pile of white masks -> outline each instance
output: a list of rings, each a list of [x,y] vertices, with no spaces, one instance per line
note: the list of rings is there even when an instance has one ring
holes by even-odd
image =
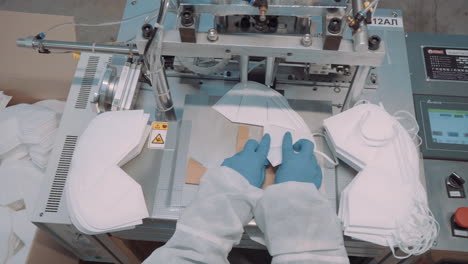
[[[14,160],[2,161],[0,165],[0,260],[0,264],[7,264],[26,263],[27,258],[31,249],[36,231],[36,226],[30,222],[33,212],[43,174],[27,157],[20,160]]]
[[[33,242],[37,227],[30,220],[32,216],[43,176],[43,171],[48,161],[50,151],[55,140],[55,132],[65,105],[63,101],[51,100],[41,101],[32,105],[22,104],[4,108],[11,98],[0,92],[0,227],[0,264],[7,264],[26,263]]]
[[[0,110],[0,131],[2,131],[0,139],[0,159],[4,160],[19,159],[29,155],[33,163],[41,169],[45,169],[54,143],[55,137],[59,122],[60,114],[63,109],[59,109],[55,111],[48,107],[48,102],[52,102],[52,105],[63,105],[63,102],[53,101],[43,101],[32,105],[26,104],[22,104],[16,105]]]
[[[339,158],[358,171],[357,175],[341,194],[339,216],[343,223],[345,235],[391,248],[395,256],[399,258],[422,254],[430,249],[438,235],[439,227],[428,206],[426,192],[420,180],[419,159],[417,145],[414,141],[417,137],[418,127],[415,121],[412,127],[406,128],[399,121],[408,121],[409,112],[398,112],[393,116],[386,112],[383,107],[371,104],[361,104],[324,121],[324,126],[329,140]],[[408,256],[396,256],[393,247],[397,247]]]
[[[278,166],[282,161],[282,140],[285,133],[290,131],[294,142],[300,139],[307,139],[311,141],[315,144],[314,137],[319,134],[312,134],[309,128],[301,116],[290,107],[286,98],[276,91],[260,83],[248,81],[250,82],[240,83],[236,85],[221,98],[213,107],[217,111],[232,122],[237,123],[261,126],[264,128],[264,134],[269,133],[271,137],[271,143],[268,158],[272,166]],[[323,157],[333,165],[337,165],[337,162],[332,160],[323,153],[315,149],[315,153]]]
[[[71,219],[76,228],[86,234],[96,234],[133,228],[134,226],[142,223],[142,219],[148,217],[148,213],[141,186],[124,171],[120,167],[138,155],[145,144],[150,128],[147,124],[149,115],[140,110],[131,111],[116,111],[103,113],[94,118],[80,137],[75,150],[66,187],[66,199]]]

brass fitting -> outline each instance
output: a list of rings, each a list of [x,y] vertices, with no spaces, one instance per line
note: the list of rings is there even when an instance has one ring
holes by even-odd
[[[260,15],[259,20],[263,22],[264,21],[266,21],[267,8],[268,10],[267,6],[263,5],[259,7]]]

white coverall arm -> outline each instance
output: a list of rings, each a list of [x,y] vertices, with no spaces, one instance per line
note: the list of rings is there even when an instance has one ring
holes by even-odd
[[[258,202],[254,212],[256,223],[264,234],[264,239],[269,252],[273,257],[273,264],[283,263],[308,264],[331,264],[345,264],[349,263],[344,244],[340,221],[327,200],[320,194],[314,184],[290,181],[270,186],[264,191],[263,197]]]
[[[201,263],[216,264],[229,263],[227,257],[233,246],[239,243],[244,231],[244,226],[253,218],[253,210],[257,201],[261,198],[263,191],[250,185],[248,181],[237,172],[227,167],[221,167],[209,170],[202,178],[197,196],[181,215],[177,223],[175,234],[164,246],[156,250],[145,260],[143,264],[177,263]]]

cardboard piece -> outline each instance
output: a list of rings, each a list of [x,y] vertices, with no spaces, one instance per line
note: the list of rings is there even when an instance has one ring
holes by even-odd
[[[191,158],[190,158],[188,162],[188,164],[186,174],[186,182],[187,184],[191,184],[198,185],[199,184],[202,177],[205,173],[208,170],[204,166],[195,160]]]
[[[43,264],[50,263],[73,264],[79,264],[79,259],[61,245],[51,236],[40,229],[37,229],[35,237],[30,250],[27,263],[30,264]]]
[[[249,127],[244,125],[241,125],[240,127],[239,125],[237,138],[236,151],[237,153],[242,151],[246,142],[249,140]]]
[[[6,11],[0,11],[0,31],[3,35],[0,39],[0,59],[0,91],[4,91],[8,95],[13,97],[9,104],[12,105],[19,103],[32,103],[46,99],[51,99],[66,100],[71,83],[75,72],[77,61],[74,60],[71,54],[39,54],[36,50],[16,47],[16,39],[35,35],[41,32],[44,32],[53,25],[75,21],[72,16],[66,16],[48,15]],[[75,30],[73,26],[67,26],[47,34],[46,38],[52,40],[76,41]]]
[[[266,170],[264,183],[262,187],[262,189],[266,189],[269,186],[274,184],[276,169],[276,167],[272,167],[270,164],[269,166],[267,166]]]

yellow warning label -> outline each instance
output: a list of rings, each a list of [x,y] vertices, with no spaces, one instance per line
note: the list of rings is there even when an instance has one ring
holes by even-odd
[[[152,130],[168,130],[168,123],[166,122],[153,122],[152,125]]]
[[[155,144],[164,144],[164,141],[161,135],[162,134],[158,134],[153,140],[152,143]]]

